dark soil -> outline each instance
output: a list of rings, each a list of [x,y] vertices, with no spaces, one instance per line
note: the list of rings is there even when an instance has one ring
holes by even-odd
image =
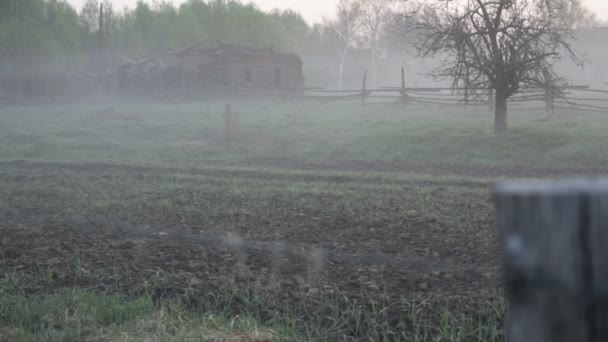
[[[144,281],[157,281],[156,296],[171,296],[184,293],[187,288],[200,290],[204,293],[219,291],[229,285],[259,290],[294,300],[301,299],[302,289],[332,293],[339,290],[352,298],[368,295],[392,298],[424,299],[458,306],[458,311],[473,312],[480,306],[490,303],[499,306],[500,281],[496,261],[484,260],[489,251],[471,246],[467,247],[455,246],[451,249],[437,246],[444,253],[463,260],[458,262],[429,251],[428,244],[445,245],[440,241],[432,241],[419,245],[414,242],[403,247],[417,251],[423,256],[408,257],[382,253],[366,254],[335,252],[324,248],[290,244],[230,241],[229,237],[204,237],[176,232],[164,234],[128,233],[101,232],[103,227],[99,230],[79,230],[52,224],[19,223],[3,220],[0,230],[2,230],[0,267],[28,274],[24,282],[27,293],[43,293],[61,288],[81,288],[108,293],[121,291],[137,294],[145,292]],[[361,237],[353,236],[351,241],[354,245]]]
[[[267,229],[257,221],[228,233],[216,226],[204,230],[194,229],[192,221],[177,223],[175,217],[167,216],[151,224],[131,225],[110,220],[64,217],[52,210],[34,216],[10,205],[10,198],[1,197],[6,202],[0,213],[0,269],[20,274],[27,292],[39,293],[65,287],[77,287],[103,292],[126,291],[139,294],[146,290],[145,284],[154,282],[156,296],[170,296],[191,289],[212,293],[230,285],[270,292],[289,302],[301,299],[303,287],[312,293],[333,293],[340,291],[354,297],[370,294],[391,298],[428,299],[440,303],[450,303],[462,311],[474,311],[482,305],[500,305],[502,296],[498,245],[492,223],[485,222],[474,235],[461,230],[455,222],[453,226],[414,217],[406,219],[395,213],[395,222],[373,220],[363,214],[358,226],[339,216],[324,218],[321,225],[311,213],[296,214],[290,222],[267,223]],[[474,176],[526,176],[567,174],[573,170],[478,167],[466,165],[422,164],[386,164],[359,162],[308,162],[278,161],[239,163],[240,166],[267,166],[312,170],[387,171],[411,171],[434,174],[452,174]],[[48,171],[67,169],[95,177],[103,177],[102,172],[117,170],[143,175],[158,172],[153,166],[138,166],[105,164],[0,162],[0,174],[22,169],[40,169],[43,175]],[[280,241],[275,241],[273,230],[284,225]],[[52,204],[55,199],[50,194],[33,194]],[[369,207],[369,211],[389,209]]]

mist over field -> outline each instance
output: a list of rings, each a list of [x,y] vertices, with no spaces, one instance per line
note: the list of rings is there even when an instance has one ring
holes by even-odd
[[[384,0],[341,0],[315,25],[293,10],[268,11],[239,1],[138,2],[125,10],[108,1],[86,0],[77,8],[62,0],[0,0],[0,341],[63,340],[134,341],[344,341],[506,341],[508,324],[500,240],[491,191],[496,180],[601,175],[608,171],[607,137],[608,127],[608,29],[598,15],[578,1],[555,0],[554,13],[509,7],[491,31],[465,24],[451,7],[421,7]],[[494,16],[499,2],[483,1]]]

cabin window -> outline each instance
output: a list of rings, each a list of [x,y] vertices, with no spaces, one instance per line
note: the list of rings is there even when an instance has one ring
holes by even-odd
[[[252,72],[251,67],[247,66],[245,66],[244,69],[244,76],[245,82],[251,82],[252,80]]]
[[[275,88],[280,88],[281,86],[281,69],[279,68],[275,68],[274,71],[274,78]]]

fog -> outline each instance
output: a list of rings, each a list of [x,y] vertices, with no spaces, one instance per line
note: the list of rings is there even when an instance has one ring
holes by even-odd
[[[599,20],[584,26],[590,12],[574,17],[572,48],[583,63],[550,53],[528,73],[511,61],[535,54],[514,54],[515,45],[504,45],[506,70],[492,70],[509,81],[523,74],[536,78],[503,85],[495,74],[462,80],[485,65],[470,65],[442,78],[430,75],[473,49],[438,53],[423,59],[414,43],[421,29],[402,26],[413,18],[386,7],[375,40],[362,22],[362,7],[386,2],[367,0],[336,2],[297,2],[257,1],[258,8],[235,1],[191,1],[148,4],[113,1],[114,6],[130,5],[123,13],[93,1],[0,1],[0,340],[116,340],[307,341],[314,340],[427,341],[452,340],[505,341],[509,311],[503,294],[512,284],[503,280],[503,238],[497,225],[494,197],[495,183],[510,178],[517,185],[527,178],[548,179],[603,175],[607,172],[606,135],[608,131],[608,30]],[[543,225],[555,214],[587,207],[560,197],[558,205],[533,210],[534,228],[551,230]]]
[[[300,13],[304,16],[309,23],[321,23],[323,16],[331,16],[337,2],[336,0],[329,0],[325,1],[317,0],[304,1],[292,0],[254,0],[250,2],[255,4],[264,10],[269,11],[277,8],[282,10],[291,9]],[[585,0],[582,2],[602,20],[608,20],[608,4],[602,0]],[[136,4],[137,0],[112,0],[111,4],[117,8],[132,7]],[[67,0],[71,5],[80,9],[86,0]],[[186,2],[183,0],[172,0],[171,2],[177,5]]]

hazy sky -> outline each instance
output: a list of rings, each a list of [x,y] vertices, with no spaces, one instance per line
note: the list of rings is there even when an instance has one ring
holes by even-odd
[[[323,16],[330,16],[334,7],[338,0],[241,0],[245,3],[252,2],[256,4],[263,10],[270,10],[274,8],[286,9],[290,8],[299,12],[304,16],[307,21],[311,22],[319,22]],[[608,0],[582,0],[586,5],[598,15],[601,19],[608,20]],[[133,6],[138,0],[110,0],[119,8],[126,6]],[[66,0],[78,8],[81,7],[85,0]],[[168,0],[178,5],[186,0]],[[147,2],[152,3],[152,0],[147,0]]]

